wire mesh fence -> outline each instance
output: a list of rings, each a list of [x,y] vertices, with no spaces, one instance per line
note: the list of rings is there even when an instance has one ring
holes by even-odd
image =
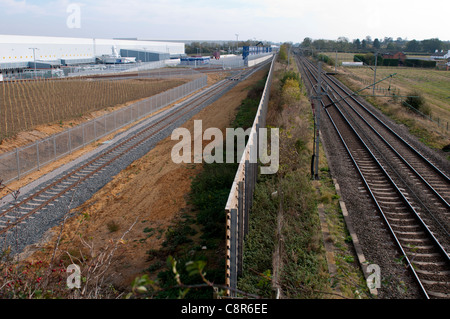
[[[249,137],[246,147],[241,159],[228,199],[225,209],[227,218],[226,231],[227,256],[226,265],[226,285],[231,288],[228,292],[228,296],[235,297],[237,285],[238,277],[242,272],[242,268],[244,241],[248,231],[248,227],[249,215],[253,200],[253,195],[257,181],[258,173],[258,161],[261,144],[259,142],[259,129],[265,127],[267,110],[270,96],[270,91],[274,68],[275,55],[272,61],[270,70],[251,131]]]
[[[18,179],[27,174],[39,169],[43,166],[59,159],[86,145],[95,141],[117,130],[169,105],[178,100],[206,86],[207,84],[207,76],[201,76],[187,83],[156,95],[100,117],[94,119],[72,128],[11,152],[5,153],[0,155],[0,180],[5,184]]]

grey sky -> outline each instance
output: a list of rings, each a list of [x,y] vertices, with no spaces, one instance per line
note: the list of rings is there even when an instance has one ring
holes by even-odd
[[[306,37],[317,39],[336,39],[341,36],[352,40],[358,38],[362,39],[369,35],[373,38],[396,37],[421,40],[432,38],[450,40],[448,24],[449,1],[438,0],[428,3],[421,0],[399,1],[379,0],[375,1],[335,0],[207,0],[130,0],[126,1],[114,0],[81,0],[77,1],[59,0],[0,0],[0,34],[56,36],[100,38],[125,37],[137,37],[141,39],[164,40],[236,40],[236,33],[241,41],[251,39],[279,42],[287,41],[300,42]],[[72,2],[80,6],[80,28],[68,28],[67,20],[71,13],[66,10]]]

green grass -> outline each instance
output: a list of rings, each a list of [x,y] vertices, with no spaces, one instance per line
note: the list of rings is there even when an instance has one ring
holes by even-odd
[[[450,121],[450,72],[426,69],[404,68],[399,67],[395,68],[379,67],[377,70],[377,79],[382,79],[396,72],[396,74],[391,81],[387,80],[381,86],[388,88],[389,86],[398,87],[403,94],[401,95],[405,95],[410,91],[415,90],[423,94],[435,116],[439,116],[444,121]],[[352,68],[351,72],[360,78],[373,79],[373,71],[367,68]]]
[[[450,142],[450,131],[446,131],[446,123],[450,121],[450,72],[426,69],[420,69],[397,67],[379,67],[377,70],[377,79],[380,80],[394,73],[398,73],[391,79],[380,83],[380,87],[387,89],[390,85],[396,92],[398,96],[406,96],[414,92],[418,92],[425,100],[424,108],[428,114],[430,111],[433,122],[415,113],[400,103],[407,97],[396,99],[391,97],[375,98],[366,96],[365,99],[395,121],[408,127],[410,133],[416,136],[429,147],[437,149],[444,149]],[[342,82],[354,91],[361,89],[373,81],[373,71],[367,68],[346,68],[336,77]],[[371,94],[373,91],[366,90],[364,94]],[[439,119],[440,126],[436,123]],[[351,79],[357,81],[352,83]]]

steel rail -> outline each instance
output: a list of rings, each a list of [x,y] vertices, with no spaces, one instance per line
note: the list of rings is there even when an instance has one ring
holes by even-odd
[[[365,186],[368,191],[378,210],[382,215],[392,235],[403,255],[404,255],[409,267],[413,273],[422,291],[427,298],[430,298],[411,262],[401,243],[390,224],[390,223],[378,201],[369,184],[359,166],[356,159],[355,159],[331,115],[325,107],[325,110],[330,120],[338,134],[345,148],[361,177],[364,182]],[[382,170],[384,175],[388,178],[391,184],[395,189],[397,193],[401,197],[403,202],[408,206],[410,211],[414,212],[420,222],[422,229],[427,230],[428,238],[429,238],[440,247],[440,251],[443,257],[444,255],[448,265],[449,261],[449,257],[448,255],[434,236],[420,218],[398,187],[366,144],[336,105],[336,110],[341,114],[341,119],[345,119],[347,124],[358,138],[359,142],[363,145],[366,151],[371,154],[372,159],[376,162],[378,167]],[[309,82],[313,87],[313,83],[310,77],[306,74]],[[311,76],[315,77],[311,70],[305,66],[309,73],[310,72]],[[333,102],[333,98],[329,97],[331,102]],[[322,106],[326,105],[321,100]]]
[[[450,179],[444,172],[434,165],[431,161],[426,158],[415,148],[397,133],[391,128],[382,121],[371,111],[359,101],[354,97],[354,92],[348,92],[348,89],[343,86],[330,76],[324,72],[324,76],[329,80],[341,90],[347,94],[347,97],[340,97],[344,99],[348,97],[352,99],[356,103],[375,120],[399,140],[408,148],[419,157],[428,165],[434,170],[444,179],[450,184]],[[315,66],[311,64],[312,67],[315,68]]]

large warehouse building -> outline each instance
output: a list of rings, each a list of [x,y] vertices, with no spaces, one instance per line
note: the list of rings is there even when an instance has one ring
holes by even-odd
[[[154,62],[156,56],[160,56],[165,59],[170,58],[178,58],[185,55],[185,43],[134,40],[104,39],[80,38],[45,37],[35,36],[0,35],[0,71],[7,72],[27,68],[36,61],[36,64],[45,65],[70,65],[88,63],[95,63],[96,59],[106,55],[111,55],[114,48],[120,53],[129,52],[136,53],[136,56],[151,57]],[[141,56],[138,52],[142,52]]]

